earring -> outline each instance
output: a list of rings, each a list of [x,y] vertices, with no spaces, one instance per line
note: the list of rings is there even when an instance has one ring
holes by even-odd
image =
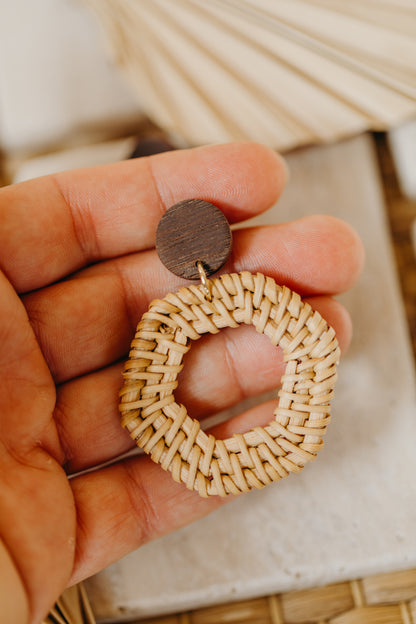
[[[193,199],[180,202],[169,209],[159,223],[156,238],[156,248],[163,263],[175,274],[191,280],[200,279],[201,283],[181,288],[178,292],[152,302],[138,324],[124,372],[124,384],[120,392],[121,421],[136,443],[179,482],[203,496],[237,494],[264,486],[301,470],[308,461],[314,460],[323,443],[322,439],[330,419],[330,405],[336,380],[340,351],[334,331],[318,313],[296,293],[260,273],[254,275],[248,272],[225,274],[213,279],[208,278],[224,265],[231,252],[231,231],[223,214],[216,206],[201,200]],[[203,431],[199,422],[189,416],[185,407],[176,402],[174,392],[178,385],[177,376],[183,367],[182,360],[191,347],[192,341],[207,333],[216,333],[226,327],[237,327],[242,323],[254,325],[257,331],[267,335],[273,345],[281,347],[286,365],[278,394],[279,400],[271,421],[266,427],[256,427],[244,434],[235,434],[226,440],[219,440]]]

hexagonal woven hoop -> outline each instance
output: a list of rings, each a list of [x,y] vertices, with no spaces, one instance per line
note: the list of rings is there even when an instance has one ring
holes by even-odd
[[[138,325],[124,373],[124,384],[120,392],[120,408],[122,424],[141,448],[166,470],[170,471],[174,480],[183,483],[203,496],[236,494],[267,485],[303,468],[306,462],[313,460],[323,444],[322,437],[330,420],[330,404],[336,379],[340,352],[334,331],[318,313],[296,293],[275,283],[273,279],[260,274],[227,274],[211,280],[212,300],[208,302],[202,285],[192,285],[151,303]],[[177,376],[183,366],[182,360],[192,341],[207,333],[216,333],[223,327],[236,327],[242,323],[252,324],[258,332],[266,334],[274,345],[282,347],[286,368],[281,380],[278,405],[268,426],[255,428],[244,434],[236,434],[225,440],[219,440],[203,431],[198,421],[189,417],[186,408],[175,401],[174,391],[178,384]]]

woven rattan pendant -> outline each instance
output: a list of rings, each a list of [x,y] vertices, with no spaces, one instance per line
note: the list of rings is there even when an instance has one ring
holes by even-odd
[[[168,268],[178,275],[192,279],[202,278],[200,284],[191,285],[152,303],[139,322],[124,373],[124,384],[120,393],[120,408],[122,424],[139,446],[166,470],[170,471],[174,480],[183,483],[203,496],[237,494],[267,485],[302,469],[306,462],[313,460],[323,443],[322,439],[330,419],[330,404],[336,379],[340,352],[334,331],[325,320],[294,292],[261,274],[254,275],[248,272],[225,274],[213,279],[207,279],[226,262],[231,249],[231,236],[228,224],[220,210],[211,204],[200,200],[186,200],[170,208],[160,222],[156,238],[159,255]],[[258,332],[266,334],[274,345],[281,347],[287,367],[281,380],[278,405],[268,426],[255,428],[244,434],[236,434],[225,440],[218,440],[201,429],[199,422],[189,416],[185,407],[176,402],[174,394],[184,354],[191,348],[192,341],[207,333],[216,333],[226,327],[238,327],[241,323],[252,324]]]

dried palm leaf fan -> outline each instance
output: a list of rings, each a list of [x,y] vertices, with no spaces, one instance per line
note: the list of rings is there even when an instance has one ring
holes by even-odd
[[[308,143],[333,140],[368,129],[386,129],[416,114],[416,0],[85,0],[95,11],[105,26],[118,58],[137,90],[144,111],[163,129],[177,134],[190,144],[247,139],[253,139],[282,150]]]

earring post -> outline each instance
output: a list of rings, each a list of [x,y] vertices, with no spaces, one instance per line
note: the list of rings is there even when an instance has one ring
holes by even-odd
[[[203,264],[199,259],[196,263],[196,264],[201,281],[201,283],[205,291],[208,301],[212,301],[211,283],[209,279],[207,277]]]

